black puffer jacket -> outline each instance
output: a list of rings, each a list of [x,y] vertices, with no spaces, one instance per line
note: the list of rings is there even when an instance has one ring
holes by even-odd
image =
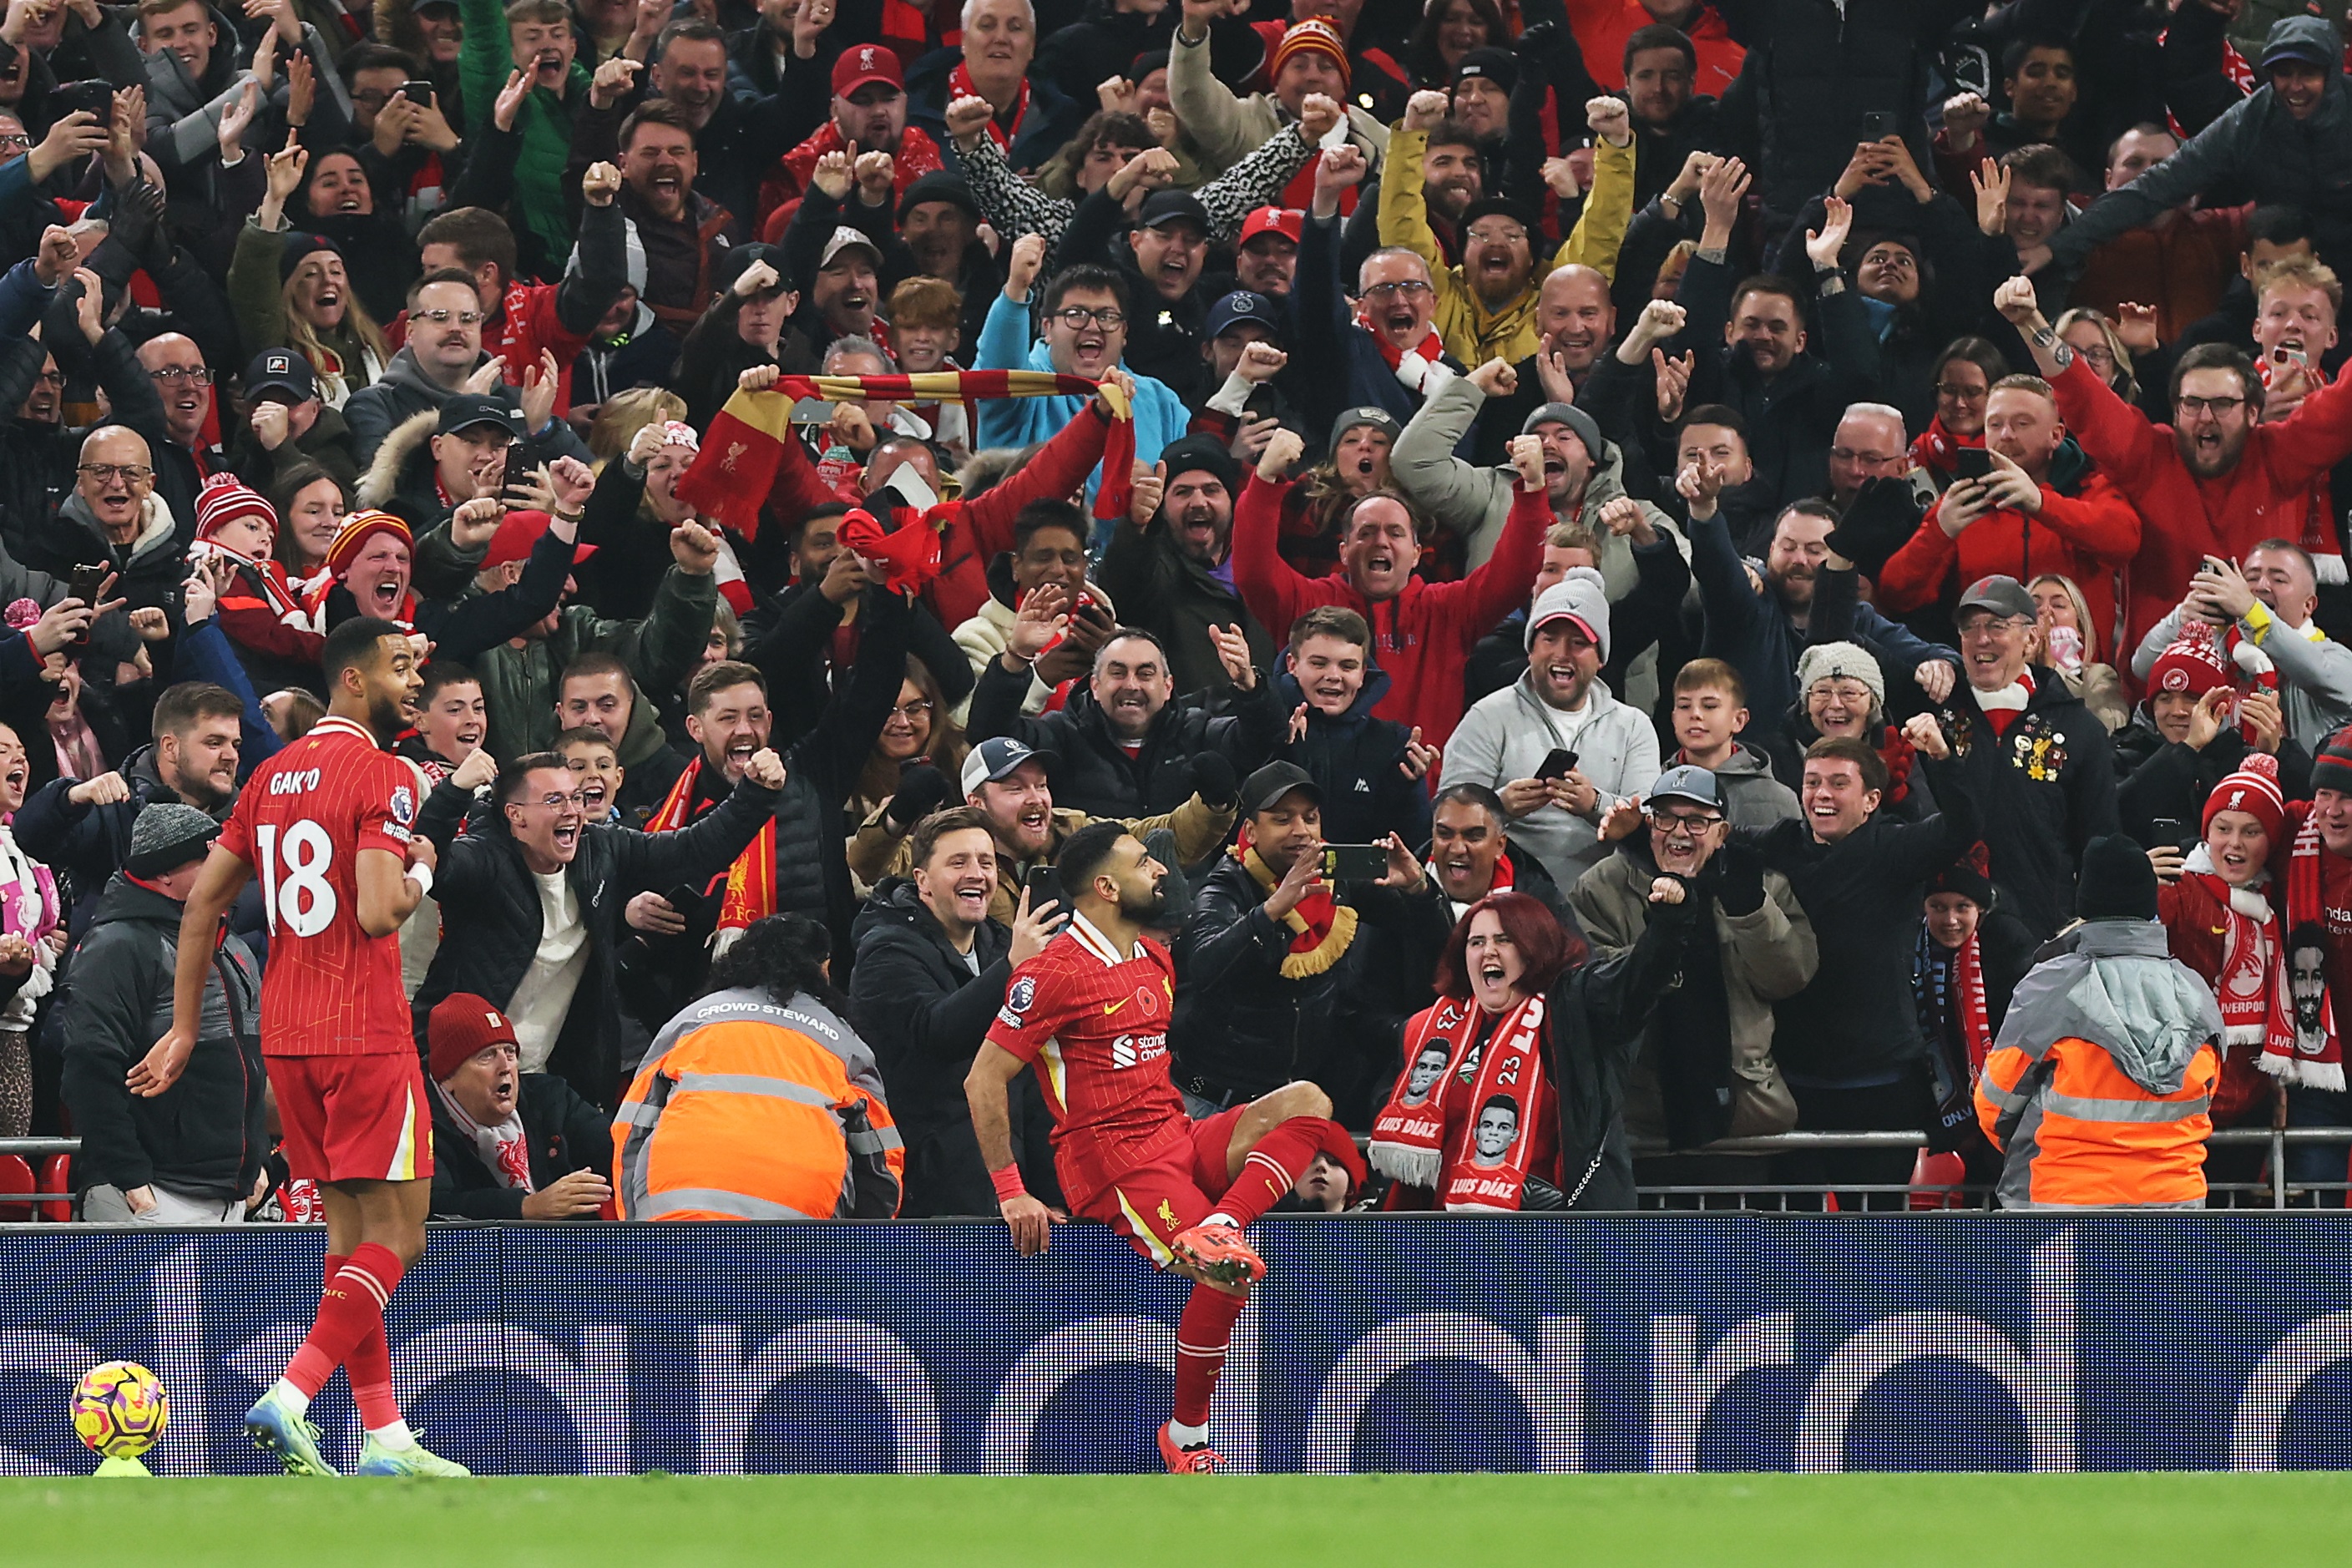
[[[609,1111],[621,1093],[621,1007],[614,971],[614,950],[624,934],[625,906],[637,891],[658,890],[716,875],[747,847],[772,811],[779,794],[746,782],[736,786],[727,801],[684,829],[651,835],[608,824],[586,825],[565,877],[588,932],[589,962],[547,1066],[587,1100]],[[422,1053],[429,1012],[442,998],[457,991],[477,994],[505,1009],[530,968],[543,930],[540,892],[500,811],[488,811],[460,837],[472,795],[446,781],[425,798],[416,826],[440,855],[435,888],[444,923],[442,940],[413,1004],[413,1027]]]
[[[1088,688],[1074,688],[1064,709],[1030,717],[1021,713],[1032,679],[1026,669],[1015,675],[992,658],[982,671],[971,695],[966,737],[972,743],[1009,734],[1035,750],[1053,752],[1057,759],[1050,772],[1055,805],[1097,816],[1129,818],[1171,813],[1195,793],[1189,765],[1203,751],[1219,751],[1243,777],[1266,761],[1284,742],[1286,710],[1279,709],[1263,676],[1252,693],[1234,695],[1228,714],[1215,714],[1199,699],[1172,698],[1151,721],[1139,752],[1131,756],[1123,748]]]
[[[1280,755],[1304,768],[1323,791],[1322,832],[1326,843],[1360,845],[1377,842],[1392,831],[1412,846],[1428,838],[1431,806],[1425,782],[1405,777],[1399,769],[1411,731],[1406,726],[1373,716],[1372,708],[1386,695],[1391,684],[1387,672],[1373,668],[1350,710],[1335,720],[1309,707],[1302,737],[1285,747]],[[1279,711],[1295,712],[1305,699],[1294,676],[1286,670],[1272,683]]]
[[[2025,710],[1998,736],[1963,684],[1938,715],[1980,825],[1994,882],[2007,893],[2016,915],[2045,940],[2073,919],[2076,867],[2089,840],[2119,831],[2113,747],[2104,724],[2047,668],[2030,670],[2035,685]]]
[[[249,1192],[267,1155],[263,1069],[258,1030],[260,963],[233,933],[216,948],[205,985],[197,1043],[180,1079],[163,1096],[136,1098],[125,1089],[125,1076],[172,1026],[173,984],[183,903],[118,875],[109,883],[56,1005],[64,1055],[61,1093],[83,1143],[75,1162],[74,1188],[162,1186],[178,1194],[225,1199]]]
[[[1371,886],[1347,884],[1339,896],[1360,918],[1353,940],[1336,963],[1320,973],[1287,979],[1280,972],[1296,933],[1263,910],[1267,894],[1237,858],[1227,855],[1202,879],[1175,947],[1179,983],[1171,1031],[1172,1071],[1179,1087],[1212,1101],[1252,1099],[1297,1079],[1317,1082],[1339,1100],[1344,1089],[1366,1079],[1365,1062],[1376,1053],[1391,1062],[1403,1014],[1396,1010],[1402,972],[1420,954],[1422,977],[1445,938],[1447,905],[1435,896],[1410,897]],[[1426,980],[1422,978],[1410,1011],[1426,1004]]]
[[[525,1073],[519,1076],[517,1112],[523,1125],[534,1190],[542,1191],[562,1176],[583,1169],[609,1174],[613,1163],[609,1114],[582,1097],[563,1079],[549,1073]],[[432,1092],[434,1168],[431,1213],[434,1217],[493,1221],[520,1219],[526,1193],[503,1185],[483,1162],[472,1140],[459,1131],[440,1093]]]
[[[976,976],[907,879],[887,878],[879,884],[854,928],[857,958],[852,978],[852,1021],[861,1037],[873,1043],[893,1116],[907,1147],[901,1217],[994,1215],[998,1210],[992,1185],[977,1144],[962,1085],[972,1059],[1004,997],[1011,973],[1009,930],[991,920],[975,930]],[[1050,1143],[1051,1121],[1034,1073],[1019,1074],[1010,1094],[1013,1147],[1026,1185],[1033,1194],[1058,1194]]]
[[[2250,748],[2235,726],[2224,728],[2200,752],[2181,742],[2168,742],[2151,721],[2143,704],[2135,707],[2130,723],[2112,736],[2118,815],[2122,830],[2147,848],[2197,835],[2205,803],[2221,779],[2239,769]],[[2283,741],[2277,754],[2279,784],[2288,800],[2309,797],[2312,760],[2308,750],[2290,737]],[[2158,818],[2170,818],[2181,824],[2182,835],[2157,835],[2154,825]]]

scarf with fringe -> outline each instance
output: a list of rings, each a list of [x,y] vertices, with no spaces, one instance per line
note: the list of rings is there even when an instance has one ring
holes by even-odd
[[[1520,1209],[1544,1104],[1542,1056],[1547,1001],[1539,994],[1521,1001],[1482,1033],[1486,1014],[1473,999],[1444,998],[1412,1020],[1405,1033],[1405,1068],[1374,1123],[1368,1151],[1370,1166],[1405,1184],[1435,1190],[1438,1207],[1451,1211],[1515,1212]],[[1477,1148],[1479,1124],[1488,1108],[1511,1111],[1513,1134],[1503,1150],[1482,1160]],[[1416,1101],[1409,1093],[1412,1064],[1434,1044],[1447,1051],[1445,1068]]]
[[[1295,934],[1279,968],[1283,978],[1294,981],[1326,973],[1347,952],[1358,928],[1359,916],[1354,909],[1338,903],[1328,884],[1310,890],[1281,921]],[[1232,851],[1264,891],[1270,893],[1281,880],[1267,866],[1251,843],[1245,823]]]
[[[2320,857],[2325,853],[2315,815],[2305,815],[2294,837],[2286,878],[2286,942],[2282,944],[2290,968],[2289,984],[2277,988],[2285,994],[2284,1027],[2275,1026],[2265,1036],[2261,1067],[2284,1082],[2341,1092],[2345,1087],[2342,1050],[2332,994],[2324,988],[2319,1004],[2321,1028],[2317,1037],[2305,1040],[2295,1028],[2291,981],[2292,954],[2302,945],[2324,945],[2326,927]]]

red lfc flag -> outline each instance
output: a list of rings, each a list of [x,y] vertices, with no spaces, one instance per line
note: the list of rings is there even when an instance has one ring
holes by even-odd
[[[760,510],[772,487],[785,442],[793,439],[790,412],[796,402],[808,396],[835,402],[870,399],[906,403],[941,402],[1003,397],[1101,395],[1113,411],[1113,426],[1107,437],[1094,514],[1099,518],[1121,518],[1129,507],[1134,447],[1132,408],[1119,385],[1046,372],[1021,371],[959,371],[873,376],[784,376],[770,390],[732,394],[704,436],[699,455],[676,487],[677,497],[749,540],[756,538]]]

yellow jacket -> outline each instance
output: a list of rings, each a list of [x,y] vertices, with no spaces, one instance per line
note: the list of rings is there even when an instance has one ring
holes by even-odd
[[[1464,279],[1460,267],[1449,267],[1426,216],[1419,174],[1427,144],[1426,132],[1408,130],[1402,120],[1391,130],[1379,198],[1378,232],[1381,245],[1403,247],[1421,256],[1430,271],[1437,298],[1433,324],[1448,354],[1470,368],[1496,357],[1515,364],[1537,353],[1540,344],[1535,308],[1541,281],[1550,269],[1571,264],[1588,265],[1612,279],[1616,258],[1631,220],[1635,149],[1597,142],[1592,185],[1577,225],[1545,268],[1538,268],[1522,292],[1491,313]]]

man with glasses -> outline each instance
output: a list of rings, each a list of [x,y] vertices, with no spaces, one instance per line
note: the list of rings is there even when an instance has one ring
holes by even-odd
[[[1992,880],[2008,894],[2007,904],[2039,937],[2050,937],[2073,916],[2075,875],[2081,854],[2091,840],[2120,830],[2112,748],[2105,726],[2041,658],[2035,605],[2016,578],[1997,574],[1981,578],[1963,590],[1955,614],[1966,684],[1944,705],[1940,718],[1967,790],[1980,816]],[[1937,799],[1951,805],[1937,778]]]
[[[1044,336],[1032,339],[1029,305],[1046,255],[1042,235],[1021,236],[1008,249],[1005,279],[1001,296],[992,303],[979,342],[975,368],[989,370],[1044,370],[1100,383],[1123,363],[1130,309],[1127,282],[1116,271],[1086,263],[1066,268],[1045,285],[1043,300]],[[976,446],[1021,447],[1046,440],[1079,420],[1090,400],[1076,395],[982,400],[977,412]],[[1191,415],[1175,391],[1150,375],[1133,375],[1135,458],[1147,466],[1156,462],[1165,446],[1186,434]],[[1084,483],[1089,507],[1100,482],[1099,463]],[[1108,523],[1097,528],[1098,541],[1108,539]]]
[[[415,826],[440,852],[435,883],[443,912],[443,938],[412,1005],[415,1032],[424,1040],[436,1005],[455,992],[483,995],[511,1022],[522,1072],[552,1071],[595,1105],[612,1110],[621,1089],[621,1002],[615,976],[615,950],[627,934],[623,913],[635,893],[704,880],[719,872],[751,842],[770,818],[785,782],[784,765],[773,751],[761,747],[744,759],[739,784],[719,805],[677,831],[649,834],[613,824],[587,824],[577,779],[558,752],[528,753],[501,773],[484,748],[426,797]],[[472,833],[459,834],[477,791],[497,778],[498,814]]]
[[[2081,447],[2144,520],[2141,546],[2130,567],[2128,614],[2117,646],[2136,647],[2182,593],[2209,553],[2241,560],[2265,539],[2302,537],[2315,482],[2352,454],[2352,385],[2335,380],[2312,391],[2291,416],[2274,424],[2261,421],[2266,387],[2243,351],[2221,344],[2200,344],[2180,356],[2170,375],[2171,426],[2158,426],[2122,401],[2053,329],[2038,306],[2030,279],[2010,279],[1995,292],[1994,306],[2021,332],[2055,394],[2061,416]]]
[[[499,363],[482,351],[484,314],[474,276],[454,267],[426,272],[409,289],[406,342],[376,382],[352,395],[343,409],[363,468],[395,428],[423,414],[438,414],[449,401],[461,395],[487,395],[522,414],[523,438],[532,444],[534,461],[567,455],[585,460],[590,454],[556,409],[562,371],[552,353],[543,353],[537,365],[517,368],[523,378],[520,386],[505,384]]]
[[[1622,1112],[1627,1136],[1688,1151],[1727,1136],[1759,1136],[1787,1131],[1795,1122],[1795,1106],[1775,1064],[1773,1004],[1804,987],[1820,963],[1812,924],[1783,873],[1766,869],[1754,847],[1728,843],[1729,826],[1720,781],[1705,767],[1680,764],[1663,773],[1641,802],[1629,802],[1618,823],[1627,826],[1637,805],[1643,816],[1610,856],[1582,874],[1570,899],[1600,958],[1632,949],[1647,930],[1650,888],[1660,874],[1682,878],[1708,917],[1690,924],[1681,967],[1683,979],[1652,1014],[1628,1083]],[[1636,1184],[1734,1184],[1759,1174],[1753,1161],[1712,1157],[1637,1161]]]
[[[137,347],[137,359],[153,383],[163,407],[164,449],[157,454],[158,462],[173,466],[185,490],[192,495],[208,476],[229,469],[227,456],[216,442],[207,440],[207,426],[214,414],[214,375],[195,341],[174,331],[150,339]]]
[[[117,425],[96,428],[82,442],[74,491],[66,499],[37,559],[58,575],[67,575],[79,564],[104,564],[116,575],[110,597],[126,600],[129,609],[171,609],[187,571],[172,510],[156,495],[156,474],[148,441],[132,429]]]

